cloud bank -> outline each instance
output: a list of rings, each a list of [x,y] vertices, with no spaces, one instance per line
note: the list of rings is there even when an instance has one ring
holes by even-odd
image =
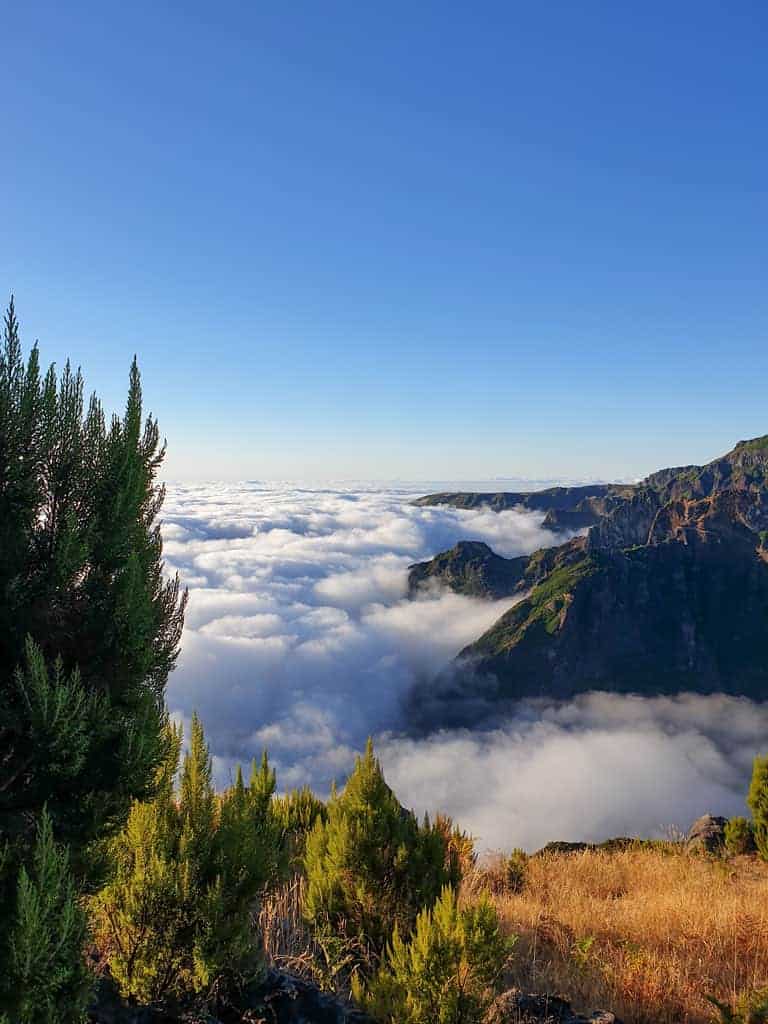
[[[552,838],[597,839],[617,833],[651,833],[668,824],[685,825],[701,812],[739,813],[751,757],[768,731],[766,707],[726,698],[683,697],[676,701],[592,695],[559,707],[527,705],[483,732],[453,731],[418,740],[407,737],[407,698],[414,685],[430,679],[514,602],[486,602],[439,591],[407,601],[407,566],[465,539],[483,540],[502,555],[522,554],[553,542],[536,512],[414,508],[408,490],[314,490],[246,484],[171,487],[166,504],[164,532],[168,569],[178,569],[191,593],[180,661],[167,689],[170,710],[182,720],[199,711],[211,742],[218,780],[225,783],[237,761],[247,760],[268,746],[282,788],[307,783],[324,792],[333,778],[342,779],[368,734],[375,734],[389,780],[404,803],[419,810],[446,810],[478,836],[482,847],[538,846]]]

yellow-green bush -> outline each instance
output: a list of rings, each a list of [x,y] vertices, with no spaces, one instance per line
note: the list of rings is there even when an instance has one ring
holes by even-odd
[[[305,785],[300,789],[294,789],[282,796],[276,796],[272,802],[272,813],[276,826],[280,832],[284,858],[290,869],[300,869],[303,865],[307,837],[318,820],[327,820],[326,805]]]
[[[308,883],[305,910],[306,918],[321,937],[329,934],[364,946],[375,956],[380,955],[395,925],[408,935],[421,907],[433,905],[445,883],[453,881],[443,835],[426,820],[421,826],[413,814],[402,807],[387,784],[369,741],[365,755],[358,758],[341,796],[334,794],[329,802],[327,821],[318,820],[308,838],[305,862]]]
[[[763,860],[768,860],[768,757],[757,756],[754,761],[753,773],[747,799],[748,806],[752,812],[754,837],[757,849]]]
[[[498,991],[501,976],[511,943],[501,936],[496,912],[486,897],[468,908],[460,908],[453,888],[445,887],[434,908],[426,908],[418,915],[415,930],[410,939],[403,939],[396,927],[383,964],[368,984],[356,977],[353,983],[353,999],[382,1024],[479,1024]]]
[[[710,997],[710,1001],[716,1009],[721,1024],[768,1024],[768,989],[762,989],[743,994],[732,1005],[724,1004]]]
[[[524,889],[528,868],[528,856],[523,849],[515,848],[506,860],[505,867],[505,881],[507,889],[511,892],[515,893],[519,893]]]
[[[171,730],[169,754],[159,776],[156,798],[134,804],[125,831],[112,842],[110,853],[114,876],[104,890],[93,900],[99,941],[122,993],[145,1002],[210,992],[216,987],[236,986],[258,976],[261,960],[250,929],[249,913],[256,896],[275,872],[279,839],[269,811],[275,780],[265,757],[259,770],[255,765],[247,787],[238,768],[235,785],[218,797],[212,790],[211,761],[200,723],[195,716],[192,723],[191,744],[183,762],[178,797],[174,791],[174,779],[180,758],[181,731]]]
[[[746,817],[733,817],[726,823],[724,833],[725,846],[729,855],[735,856],[754,853],[756,849],[752,823]]]

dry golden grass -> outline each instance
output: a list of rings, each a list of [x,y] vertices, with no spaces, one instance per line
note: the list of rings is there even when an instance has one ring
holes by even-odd
[[[527,989],[564,994],[578,1009],[610,1008],[628,1024],[713,1021],[713,1010],[707,994],[729,1004],[740,993],[768,985],[768,865],[746,857],[727,862],[701,856],[639,847],[611,853],[597,851],[530,858],[525,887],[519,894],[500,891],[500,871],[478,869],[466,882],[465,899],[484,888],[490,890],[506,932],[519,936],[509,982]]]

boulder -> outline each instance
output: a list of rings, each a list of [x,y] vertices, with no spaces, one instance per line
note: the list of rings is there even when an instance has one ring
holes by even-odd
[[[248,1008],[261,1013],[270,1024],[376,1024],[368,1015],[344,1005],[334,996],[323,992],[312,983],[285,973],[270,970],[263,984],[249,994]]]
[[[588,1017],[575,1013],[567,1001],[557,996],[526,993],[518,989],[512,989],[498,996],[485,1017],[485,1024],[621,1024],[614,1014],[607,1011],[597,1010]]]
[[[696,850],[711,853],[717,853],[723,851],[725,844],[725,828],[728,818],[706,814],[694,822],[690,829],[686,838],[686,845],[689,850]]]

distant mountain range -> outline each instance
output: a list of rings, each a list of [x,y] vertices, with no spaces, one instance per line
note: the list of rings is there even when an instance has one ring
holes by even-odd
[[[472,705],[479,692],[489,702],[541,696],[562,699],[593,689],[650,694],[723,692],[768,699],[768,435],[739,443],[731,452],[704,465],[664,469],[635,484],[558,487],[531,493],[445,493],[419,498],[415,504],[502,510],[517,507],[546,512],[544,523],[554,534],[578,530],[582,534],[528,556],[508,559],[495,554],[486,544],[468,540],[409,570],[411,595],[434,580],[459,593],[491,598],[522,597],[481,637],[462,651],[455,666],[438,683],[449,719],[461,719],[460,704]]]

